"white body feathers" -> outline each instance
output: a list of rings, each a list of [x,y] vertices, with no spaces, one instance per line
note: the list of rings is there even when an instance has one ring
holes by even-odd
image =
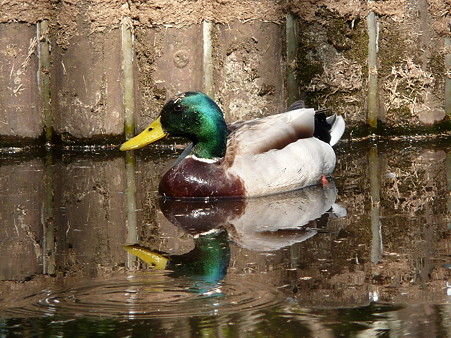
[[[336,157],[331,145],[313,136],[315,120],[315,110],[302,108],[260,119],[237,123],[237,128],[230,134],[226,158],[230,166],[228,170],[231,174],[237,175],[244,182],[247,196],[260,196],[298,189],[319,183],[322,176],[331,174],[335,167]],[[331,144],[337,143],[344,131],[344,120],[340,117],[335,117],[334,123],[331,127]]]

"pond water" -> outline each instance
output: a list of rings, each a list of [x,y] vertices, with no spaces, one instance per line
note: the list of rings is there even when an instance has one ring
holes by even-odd
[[[16,336],[212,336],[280,337],[305,336],[324,337],[347,336],[451,336],[451,229],[450,216],[451,160],[449,139],[437,138],[429,141],[388,140],[342,141],[336,148],[338,163],[330,184],[265,198],[216,202],[187,202],[165,201],[158,198],[157,189],[160,178],[180,152],[177,147],[149,148],[127,154],[92,148],[73,150],[23,151],[4,148],[0,158],[0,337]]]

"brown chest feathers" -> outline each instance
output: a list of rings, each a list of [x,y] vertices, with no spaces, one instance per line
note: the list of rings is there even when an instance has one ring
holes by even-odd
[[[179,198],[194,197],[192,198],[225,197],[245,197],[245,188],[241,179],[233,174],[227,173],[223,167],[219,164],[200,161],[190,157],[187,157],[182,161],[168,171],[163,177],[159,186],[159,191],[163,196]]]

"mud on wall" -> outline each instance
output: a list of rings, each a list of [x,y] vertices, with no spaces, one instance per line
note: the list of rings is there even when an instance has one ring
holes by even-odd
[[[0,11],[0,142],[34,141],[46,133],[48,142],[58,137],[65,141],[110,142],[123,136],[126,117],[138,131],[145,127],[158,113],[165,101],[177,92],[189,90],[202,90],[213,96],[222,108],[228,121],[262,116],[281,112],[295,96],[306,100],[309,106],[319,107],[327,106],[344,115],[351,130],[367,123],[369,107],[369,74],[375,74],[377,90],[375,96],[377,119],[389,127],[411,127],[431,125],[446,119],[445,105],[450,109],[445,92],[451,88],[449,70],[445,65],[449,54],[449,5],[440,0],[340,1],[313,0],[273,1],[267,0],[167,1],[28,0],[3,2]],[[375,13],[377,41],[369,41],[368,13]],[[295,38],[292,42],[287,31],[286,19],[290,14],[295,17]],[[377,53],[375,65],[368,65],[370,43],[375,42]],[[296,84],[294,88],[286,84],[289,71],[293,73]],[[294,59],[287,59],[287,49],[294,44],[296,53]],[[127,58],[126,48],[133,48],[132,58]],[[129,46],[125,43],[127,36],[133,43]]]

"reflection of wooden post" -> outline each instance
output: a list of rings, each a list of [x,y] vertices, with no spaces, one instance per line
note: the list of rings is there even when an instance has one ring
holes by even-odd
[[[367,112],[367,122],[371,128],[377,128],[378,120],[378,112],[379,108],[378,99],[378,80],[377,57],[377,34],[378,36],[377,19],[376,14],[372,11],[368,14],[367,19],[369,40],[368,43],[368,95],[367,99],[368,103]]]
[[[371,259],[372,263],[377,263],[380,261],[382,254],[382,239],[380,217],[380,182],[379,159],[377,149],[375,146],[370,149],[369,154],[369,169],[370,183],[371,205],[371,217],[372,240]]]
[[[290,246],[290,267],[293,268],[297,268],[299,265],[301,256],[300,253],[301,248],[300,245],[302,244],[298,243],[296,243]]]
[[[127,216],[127,244],[136,244],[138,241],[137,227],[136,210],[136,190],[135,167],[135,157],[133,151],[130,151],[125,153],[126,186],[126,194]],[[133,263],[137,257],[129,253],[128,252],[127,268],[133,268]]]
[[[125,17],[121,24],[122,52],[123,78],[124,82],[123,85],[124,107],[125,135],[128,140],[134,136],[134,108],[135,104],[134,95],[135,95],[134,86],[133,55],[134,56],[132,24],[130,17]]]
[[[39,62],[38,76],[41,96],[42,108],[44,119],[45,140],[48,144],[52,141],[53,127],[53,123],[51,107],[50,77],[50,62],[49,53],[50,49],[49,28],[47,19],[37,23],[37,38],[39,42],[38,51],[38,64]]]
[[[51,275],[55,274],[56,270],[55,254],[56,252],[55,231],[54,212],[54,195],[53,182],[54,178],[53,171],[53,157],[51,152],[47,152],[44,173],[44,194],[42,215],[43,237],[43,273]]]
[[[451,191],[451,153],[449,152],[447,152],[446,157],[446,167],[447,183],[448,191]],[[451,215],[451,194],[448,194],[447,207],[449,215],[450,213]],[[451,231],[451,221],[449,222],[448,223],[448,229],[450,229]]]
[[[297,64],[298,43],[299,29],[299,18],[293,14],[289,13],[286,19],[286,32],[287,54],[287,92],[288,106],[298,100],[300,95],[299,90],[299,85],[296,78]]]

